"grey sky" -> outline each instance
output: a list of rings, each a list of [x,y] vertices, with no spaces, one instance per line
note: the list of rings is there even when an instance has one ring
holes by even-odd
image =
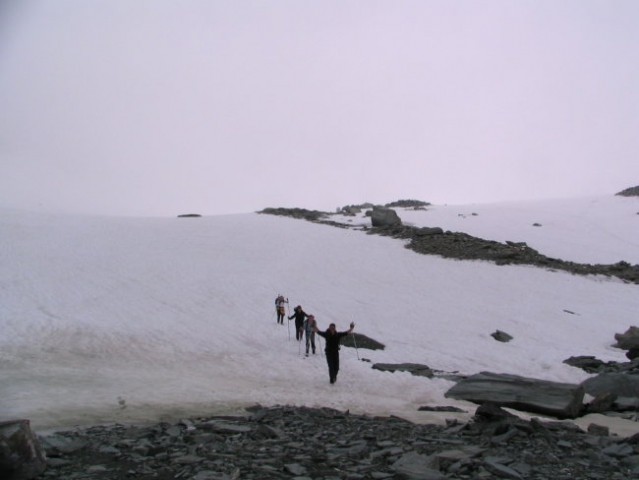
[[[131,215],[170,215],[189,212],[212,214],[251,211],[270,206],[296,206],[329,210],[345,204],[413,198],[439,203],[462,203],[614,193],[639,182],[639,1],[523,1],[323,1],[5,0],[0,8],[0,206]]]

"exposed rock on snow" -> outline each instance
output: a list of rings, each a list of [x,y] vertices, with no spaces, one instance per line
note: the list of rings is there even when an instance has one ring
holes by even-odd
[[[500,330],[497,330],[490,335],[496,340],[501,342],[506,343],[512,340],[513,338],[512,336],[507,333]]]
[[[460,381],[446,393],[446,397],[465,400],[480,404],[485,403],[492,403],[500,406],[509,407],[524,411],[550,415],[559,418],[576,418],[582,412],[583,406],[584,390],[583,386],[535,379],[508,374],[500,374],[489,372],[482,372]]]
[[[628,282],[639,284],[639,266],[623,261],[608,265],[578,263],[545,256],[525,243],[508,241],[504,243],[479,238],[465,233],[446,231],[438,227],[416,227],[402,224],[398,216],[399,223],[390,218],[371,223],[373,228],[365,228],[369,234],[378,234],[408,241],[406,247],[418,253],[434,255],[463,260],[483,260],[493,262],[499,265],[519,264],[532,265],[544,268],[561,270],[580,275],[602,275],[616,277]],[[330,220],[332,213],[305,210],[297,208],[266,208],[258,213],[287,216],[344,228],[353,228],[351,225]],[[387,207],[374,207],[366,213],[372,215],[376,212],[387,212]]]
[[[372,368],[377,370],[391,372],[399,371],[408,372],[413,375],[426,377],[431,378],[435,375],[432,369],[425,365],[413,363],[389,364],[377,363],[373,364]]]
[[[634,186],[636,187],[631,187],[617,193],[616,195],[623,196],[639,196],[639,186]]]
[[[402,222],[396,211],[392,209],[383,207],[374,207],[370,213],[371,219],[371,223],[373,227],[392,227],[397,226],[402,224]]]

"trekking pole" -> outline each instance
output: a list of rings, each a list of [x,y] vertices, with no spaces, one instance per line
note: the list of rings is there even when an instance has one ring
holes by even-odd
[[[290,342],[290,319],[288,318],[290,315],[290,310],[289,305],[288,298],[286,299],[287,307],[287,319],[288,335],[288,339]]]
[[[356,341],[356,334],[354,333],[352,333],[353,337],[353,342],[356,350],[356,354],[359,361],[360,359],[358,352],[358,349]]]

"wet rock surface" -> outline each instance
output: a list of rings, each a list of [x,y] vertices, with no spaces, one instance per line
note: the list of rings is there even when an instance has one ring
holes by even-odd
[[[568,423],[558,422],[524,421],[495,406],[485,405],[478,408],[472,420],[466,424],[450,420],[444,425],[418,425],[398,418],[361,416],[324,408],[318,409],[289,407],[251,408],[247,417],[214,417],[183,420],[175,424],[163,423],[147,426],[99,426],[55,433],[40,438],[48,457],[48,468],[38,479],[188,479],[199,480],[264,479],[330,480],[343,479],[555,479],[617,479],[636,478],[639,474],[639,437],[621,438],[608,436],[605,428],[592,428],[589,434]]]

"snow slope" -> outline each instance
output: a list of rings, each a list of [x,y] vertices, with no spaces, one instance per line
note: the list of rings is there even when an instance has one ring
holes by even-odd
[[[577,383],[589,375],[561,362],[572,355],[593,355],[603,360],[625,361],[624,352],[611,347],[615,334],[638,322],[639,287],[608,278],[575,276],[526,266],[498,266],[481,261],[465,262],[415,254],[398,240],[286,218],[252,213],[198,218],[126,218],[56,215],[0,210],[0,420],[28,417],[37,428],[121,421],[142,421],[235,411],[251,403],[326,406],[361,413],[399,415],[419,421],[431,421],[433,417],[415,410],[422,405],[456,405],[474,412],[472,405],[443,397],[451,381],[372,371],[370,362],[418,362],[439,370],[469,374],[485,370]],[[624,260],[639,264],[639,199],[612,197],[517,204],[457,206],[433,206],[425,211],[397,210],[407,223],[442,227],[496,240],[524,241],[544,254],[574,261],[609,263]],[[279,292],[315,316],[321,329],[336,321],[339,331],[355,320],[356,330],[386,344],[383,352],[342,348],[339,381],[331,387],[323,354],[303,358],[291,328],[276,324],[273,300]],[[499,328],[515,337],[510,343],[498,343],[489,335]]]

